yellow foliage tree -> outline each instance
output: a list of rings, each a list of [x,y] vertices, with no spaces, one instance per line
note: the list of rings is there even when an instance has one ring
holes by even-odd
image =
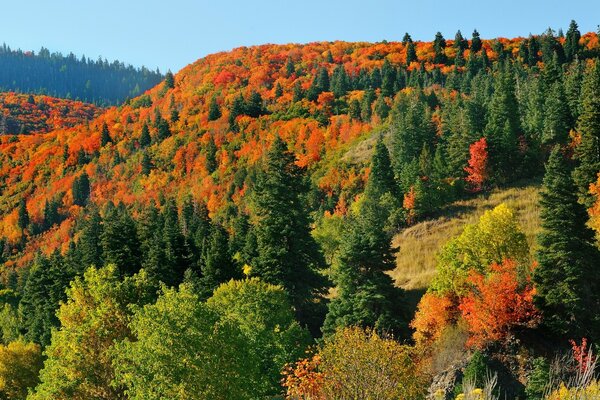
[[[7,346],[0,345],[0,398],[9,400],[18,399],[25,399],[27,395],[28,389],[34,387],[38,382],[38,373],[42,366],[42,356],[40,346],[33,343],[27,343],[19,341],[9,343]]]

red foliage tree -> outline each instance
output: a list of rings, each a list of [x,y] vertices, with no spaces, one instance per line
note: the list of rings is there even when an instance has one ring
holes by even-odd
[[[534,305],[533,300],[535,290],[528,277],[524,283],[519,283],[517,263],[511,260],[506,260],[501,264],[492,264],[488,276],[472,271],[468,280],[472,287],[470,293],[462,299],[459,308],[465,321],[467,322],[471,336],[468,341],[468,345],[480,348],[491,342],[498,341],[506,338],[512,329],[518,326],[533,327],[539,322],[540,316]]]
[[[466,180],[470,185],[472,192],[478,192],[482,190],[485,182],[487,181],[489,175],[488,166],[488,159],[487,142],[485,138],[482,138],[470,146],[470,158],[468,162],[469,165],[464,169],[468,174]]]

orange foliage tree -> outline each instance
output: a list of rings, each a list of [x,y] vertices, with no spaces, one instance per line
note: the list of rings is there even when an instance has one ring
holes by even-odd
[[[470,184],[471,191],[478,192],[482,190],[485,182],[487,181],[489,175],[488,166],[488,159],[487,142],[485,137],[473,143],[470,147],[470,158],[468,161],[468,166],[464,168],[468,175],[465,180]]]
[[[540,316],[534,305],[533,300],[535,290],[529,278],[525,278],[524,282],[520,283],[517,263],[511,260],[505,260],[500,264],[492,264],[487,276],[473,270],[470,275],[468,281],[472,287],[468,295],[461,299],[459,306],[463,318],[467,323],[471,335],[468,341],[468,345],[480,348],[491,342],[502,340],[516,327],[533,327],[539,322]]]

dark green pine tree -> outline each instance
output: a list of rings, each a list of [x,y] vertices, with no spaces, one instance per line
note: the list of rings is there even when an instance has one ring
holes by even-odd
[[[295,72],[295,67],[293,62],[291,58],[288,57],[285,68],[286,68],[286,77],[291,77]]]
[[[437,32],[433,43],[434,51],[434,63],[439,64],[445,64],[447,61],[447,57],[445,53],[446,42],[443,36],[440,32]]]
[[[581,94],[582,98],[581,111],[577,125],[577,129],[581,136],[581,140],[575,151],[575,157],[578,163],[573,176],[578,189],[580,199],[587,207],[591,207],[594,199],[589,192],[589,185],[597,180],[597,175],[600,170],[600,61],[597,60],[596,63],[587,70],[585,75]]]
[[[103,123],[102,129],[101,132],[101,147],[103,147],[110,143],[113,143],[108,127],[106,123]]]
[[[141,266],[140,245],[137,235],[136,227],[135,223],[126,207],[121,202],[118,206],[108,203],[104,213],[102,231],[100,237],[100,241],[103,251],[103,259],[106,264],[115,264],[121,273],[125,275],[132,275],[138,272]]]
[[[103,227],[102,223],[102,219],[98,210],[96,207],[92,206],[88,215],[83,223],[83,226],[79,240],[77,244],[77,248],[81,261],[82,267],[84,270],[92,266],[99,268],[104,265],[102,256],[103,252],[101,241]]]
[[[476,29],[473,31],[471,43],[471,49],[470,47],[471,52],[476,53],[480,51],[482,47],[482,41],[481,41],[479,32]]]
[[[546,94],[544,109],[544,126],[541,139],[543,144],[564,144],[568,141],[570,124],[569,122],[570,118],[569,110],[567,101],[561,81],[556,81],[551,85]]]
[[[22,198],[19,203],[18,212],[18,218],[17,222],[18,226],[21,230],[24,230],[28,228],[30,221],[30,217],[27,209],[26,202],[24,198]]]
[[[142,129],[139,143],[142,148],[144,148],[150,146],[152,140],[150,134],[148,126],[145,122],[142,127]]]
[[[389,152],[383,140],[382,135],[377,140],[371,162],[371,169],[368,182],[365,189],[365,193],[372,198],[379,198],[386,193],[389,193],[395,197],[397,197],[399,193],[398,187],[394,177],[394,173],[391,163]]]
[[[174,88],[174,77],[173,73],[169,70],[165,75],[164,86],[166,89],[170,89]]]
[[[80,206],[85,206],[90,196],[90,185],[89,178],[85,170],[80,176],[75,178],[72,185],[72,190],[73,204]]]
[[[536,303],[543,314],[544,322],[554,333],[567,337],[586,337],[594,339],[600,338],[600,318],[597,312],[600,306],[600,276],[597,269],[600,264],[600,254],[595,246],[594,232],[586,226],[588,217],[585,207],[578,202],[576,189],[570,174],[570,168],[557,145],[550,156],[546,169],[540,201],[542,224],[542,232],[538,237],[539,249],[537,253],[538,266],[534,271],[534,282],[537,290]]]
[[[257,118],[264,113],[263,100],[260,94],[256,91],[252,91],[250,95],[247,104],[246,102],[244,113],[250,117]]]
[[[569,62],[573,61],[578,55],[581,49],[581,47],[579,43],[581,36],[577,23],[573,19],[570,24],[569,28],[567,32],[564,44],[564,50],[566,61]]]
[[[206,146],[205,152],[206,162],[206,167],[208,172],[212,174],[216,169],[218,165],[217,163],[217,159],[216,155],[218,150],[213,137],[211,136]]]
[[[396,70],[391,64],[389,60],[386,58],[381,69],[382,81],[381,90],[381,94],[385,97],[390,97],[394,95],[394,87],[397,75]]]
[[[278,82],[275,88],[275,94],[274,92],[275,98],[279,99],[283,94],[283,88],[280,82]]]
[[[334,70],[332,75],[331,84],[331,88],[334,95],[337,98],[343,97],[347,93],[349,85],[348,78],[346,71],[343,65],[338,65]]]
[[[162,229],[163,243],[165,255],[165,260],[166,268],[169,272],[169,276],[164,278],[163,282],[171,286],[181,283],[185,272],[191,265],[190,261],[191,257],[190,250],[187,246],[179,221],[177,206],[174,200],[170,199],[166,203],[162,213],[164,224]]]
[[[505,182],[513,178],[516,171],[520,166],[518,164],[518,136],[520,132],[520,125],[517,99],[515,93],[515,83],[512,68],[507,64],[505,64],[502,71],[496,76],[494,87],[494,93],[490,102],[488,123],[485,130],[486,138],[488,142],[491,168],[494,178],[499,182]]]
[[[208,299],[219,285],[233,279],[241,279],[241,273],[232,258],[229,252],[229,240],[227,232],[223,227],[213,224],[211,227],[211,231],[203,251],[202,261],[201,276],[198,282],[198,289],[202,299]]]
[[[302,91],[301,83],[300,81],[296,81],[295,85],[294,83],[293,96],[293,102],[297,102],[301,100],[304,96],[303,89]]]
[[[26,339],[44,346],[50,344],[51,329],[59,326],[59,322],[56,316],[56,311],[61,301],[66,300],[65,290],[72,278],[62,263],[62,259],[58,253],[55,253],[48,259],[38,254],[31,268],[23,292],[23,296],[20,302],[19,308]]]
[[[149,151],[144,151],[142,155],[141,166],[141,173],[144,175],[148,175],[153,167],[152,160],[148,152]]]
[[[160,141],[162,141],[171,136],[170,126],[169,125],[168,121],[158,114],[156,119],[155,124],[157,131],[157,136]]]
[[[379,96],[375,104],[375,111],[381,120],[385,120],[388,116],[390,111],[390,106],[388,105],[382,92]]]
[[[314,334],[318,333],[324,314],[324,296],[326,292],[327,281],[318,270],[326,265],[317,244],[310,233],[310,225],[304,197],[308,192],[303,170],[295,164],[295,155],[289,151],[281,138],[277,137],[267,154],[264,163],[264,168],[258,175],[254,194],[255,212],[257,221],[253,230],[256,235],[256,250],[258,255],[251,265],[252,269],[251,273],[269,283],[281,285],[288,293],[295,307],[298,320],[309,327]]]
[[[221,118],[221,107],[220,109],[219,104],[217,101],[217,96],[213,96],[210,100],[210,103],[208,107],[208,120],[211,121],[215,121]]]
[[[395,268],[395,259],[391,245],[391,235],[385,228],[389,214],[380,200],[380,193],[385,193],[390,178],[384,155],[387,151],[379,145],[379,150],[375,152],[373,159],[373,168],[358,214],[350,216],[346,222],[344,232],[341,239],[341,247],[336,264],[335,282],[337,286],[337,295],[330,304],[323,330],[325,334],[333,333],[337,328],[349,326],[371,327],[383,332],[391,332],[398,336],[404,336],[407,332],[407,322],[403,298],[403,290],[394,286],[394,282],[386,272]]]
[[[236,121],[237,117],[244,114],[246,106],[245,105],[245,101],[241,93],[234,99],[234,100],[230,107],[228,120],[229,124],[229,129],[233,132],[237,132],[239,128]]]
[[[142,266],[148,275],[149,279],[155,287],[159,287],[160,282],[165,283],[172,281],[171,274],[172,272],[166,262],[162,233],[163,221],[162,217],[153,200],[148,205],[144,207],[137,221],[137,230],[142,258]]]
[[[407,44],[406,57],[406,64],[407,66],[414,62],[418,61],[415,44],[414,43],[411,38],[411,40],[409,40]]]

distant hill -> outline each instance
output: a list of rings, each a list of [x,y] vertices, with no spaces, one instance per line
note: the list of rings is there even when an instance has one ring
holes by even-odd
[[[134,97],[153,87],[164,78],[159,71],[152,71],[144,67],[136,68],[116,60],[112,62],[100,59],[95,61],[85,57],[77,58],[72,52],[66,56],[56,52],[52,53],[44,47],[37,53],[31,51],[13,50],[5,44],[0,49],[0,91],[13,91],[23,93],[34,93],[79,100],[103,106],[112,105],[118,105],[128,98]]]
[[[103,109],[92,104],[66,99],[61,99],[43,95],[19,94],[12,92],[7,93],[0,93],[0,134],[5,135],[43,133],[53,130],[72,127],[95,118],[102,112]]]

